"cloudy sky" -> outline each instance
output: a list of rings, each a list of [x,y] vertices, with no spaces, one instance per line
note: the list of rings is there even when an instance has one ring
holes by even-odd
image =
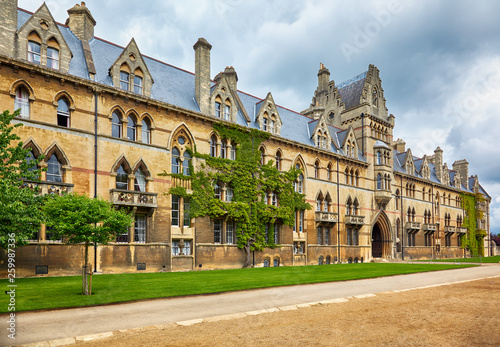
[[[339,83],[367,70],[370,63],[379,68],[389,112],[396,116],[395,138],[403,138],[416,156],[431,154],[438,145],[444,150],[444,158],[450,168],[454,161],[466,158],[469,162],[469,173],[478,175],[482,185],[492,197],[491,214],[491,233],[500,233],[500,23],[500,2],[493,0],[403,0],[399,1],[377,0],[310,0],[251,0],[176,1],[168,0],[87,0],[86,4],[97,21],[95,36],[125,46],[134,36],[142,53],[187,70],[194,71],[194,56],[192,46],[200,36],[212,43],[211,60],[212,77],[227,66],[234,66],[239,76],[238,88],[263,99],[270,90],[277,104],[299,111],[308,107],[317,84],[317,72],[321,61],[330,70],[332,79]],[[55,20],[64,23],[68,9],[75,5],[76,0],[46,0]],[[33,12],[44,2],[40,0],[18,0],[19,7]]]

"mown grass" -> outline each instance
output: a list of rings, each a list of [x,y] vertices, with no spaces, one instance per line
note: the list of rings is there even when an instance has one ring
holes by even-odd
[[[460,258],[454,259],[436,259],[430,261],[434,262],[443,262],[464,263],[499,263],[500,261],[500,254],[499,256],[483,257]],[[427,262],[429,261],[428,259]]]
[[[93,275],[92,296],[81,296],[81,276],[30,278],[16,279],[16,312],[22,311],[87,306],[147,299],[203,294],[290,285],[362,279],[421,272],[453,269],[474,266],[467,264],[403,264],[365,263],[361,264],[341,264],[318,266],[308,266],[242,269],[186,272],[102,275]],[[0,313],[7,312],[10,297],[2,293],[0,301]],[[9,289],[7,280],[0,280],[0,284],[5,290]]]

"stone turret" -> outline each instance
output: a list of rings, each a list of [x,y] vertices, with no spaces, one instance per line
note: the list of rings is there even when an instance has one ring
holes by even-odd
[[[11,57],[15,57],[15,41],[17,29],[17,0],[0,0],[0,7],[3,11],[0,11],[0,54],[5,55]]]
[[[193,48],[195,52],[195,97],[200,109],[201,113],[209,114],[210,104],[209,106],[210,94],[210,51],[212,47],[204,38],[199,38],[197,42],[194,44]]]
[[[461,184],[467,189],[469,188],[468,181],[469,174],[468,171],[468,167],[469,163],[464,159],[456,161],[453,164],[453,170],[459,174]]]
[[[82,41],[88,41],[94,37],[94,29],[96,22],[92,15],[90,11],[86,6],[85,2],[82,1],[80,5],[77,4],[66,12],[68,12],[69,17],[66,21],[66,25],[69,26],[70,30]]]

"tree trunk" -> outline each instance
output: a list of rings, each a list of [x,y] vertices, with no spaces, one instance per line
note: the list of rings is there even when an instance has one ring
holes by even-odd
[[[251,261],[250,254],[250,245],[248,244],[247,243],[244,247],[246,257],[245,258],[245,263],[243,267],[243,268],[247,268],[252,266]]]
[[[82,281],[84,289],[84,293],[81,294],[85,295],[89,295],[88,283],[87,282],[87,277],[88,251],[89,244],[87,241],[85,244],[85,259],[83,276]]]

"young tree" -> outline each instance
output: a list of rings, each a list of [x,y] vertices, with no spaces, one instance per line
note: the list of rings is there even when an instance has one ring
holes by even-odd
[[[38,163],[42,158],[28,161],[29,150],[23,149],[23,142],[15,142],[21,139],[13,132],[15,128],[22,126],[21,122],[12,126],[11,121],[20,113],[17,111],[12,114],[8,111],[4,111],[0,116],[0,247],[6,249],[9,239],[14,239],[17,247],[23,245],[39,230],[43,216],[40,209],[43,202],[43,198],[36,187],[31,188],[26,185],[24,180],[37,181],[40,176],[40,170],[36,168]]]
[[[213,219],[226,219],[236,223],[237,246],[244,250],[246,255],[245,267],[251,266],[251,251],[260,250],[266,247],[276,247],[274,240],[274,230],[268,226],[278,223],[293,226],[295,219],[295,211],[308,209],[312,208],[305,200],[305,196],[295,191],[293,184],[301,171],[292,167],[288,172],[279,172],[272,160],[261,166],[261,153],[259,149],[262,142],[269,138],[269,134],[255,129],[243,129],[236,126],[229,126],[222,124],[215,124],[214,128],[222,139],[237,145],[236,160],[217,158],[191,151],[192,156],[203,159],[205,163],[196,173],[190,164],[190,176],[162,173],[168,175],[187,180],[191,180],[192,194],[188,194],[185,188],[175,187],[170,190],[170,194],[183,196],[190,199],[190,217],[200,217],[207,216]],[[217,185],[224,185],[232,190],[233,194],[231,201],[222,201],[213,189]],[[269,197],[276,196],[275,205]]]
[[[83,243],[85,247],[85,270],[82,276],[82,294],[89,295],[89,287],[87,281],[88,249],[90,245],[95,245],[99,243],[106,244],[114,238],[116,234],[126,232],[128,227],[132,224],[133,218],[128,214],[122,210],[115,210],[111,203],[97,198],[93,199],[84,195],[70,194],[66,194],[61,196],[52,196],[48,199],[43,209],[46,216],[46,225],[53,227],[55,235],[63,238],[64,241],[70,244],[74,244]]]

